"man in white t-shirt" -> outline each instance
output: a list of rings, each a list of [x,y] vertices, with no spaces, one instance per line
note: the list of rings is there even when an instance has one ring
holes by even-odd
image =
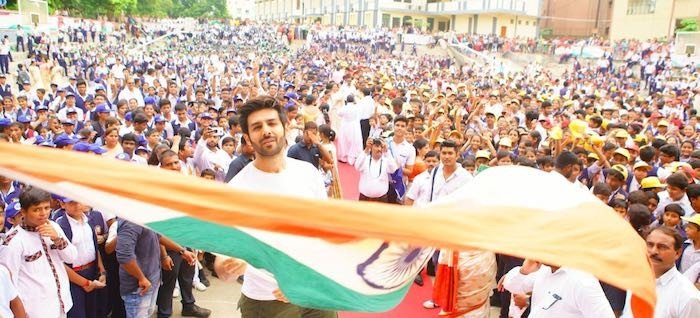
[[[229,183],[231,187],[253,191],[275,194],[285,194],[294,193],[300,197],[323,199],[328,198],[322,177],[314,166],[306,162],[287,157],[285,151],[285,130],[282,109],[271,96],[263,96],[254,98],[245,103],[240,110],[240,122],[246,142],[255,149],[255,160],[240,171]],[[247,265],[245,269],[245,278],[241,290],[242,294],[238,304],[243,318],[260,317],[296,317],[337,318],[337,312],[305,308],[291,304],[280,290],[275,278],[270,272]],[[243,267],[240,261],[224,256],[216,256],[215,269],[220,278],[225,280],[236,279]]]

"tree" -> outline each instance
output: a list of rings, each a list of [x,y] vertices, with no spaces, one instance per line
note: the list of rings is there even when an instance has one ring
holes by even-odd
[[[48,0],[49,6],[51,11],[60,10],[66,10],[72,15],[90,18],[94,18],[98,16],[118,17],[124,14],[129,15],[153,17],[167,17],[176,18],[180,17],[209,18],[216,19],[229,17],[225,0]]]
[[[698,24],[698,20],[693,18],[688,18],[680,21],[676,30],[676,32],[696,32],[700,30],[700,28]]]

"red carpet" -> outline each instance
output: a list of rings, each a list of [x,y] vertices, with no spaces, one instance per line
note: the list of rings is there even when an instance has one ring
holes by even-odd
[[[394,318],[398,317],[405,318],[422,318],[437,317],[440,309],[434,309],[430,310],[422,308],[422,303],[430,298],[432,294],[432,284],[430,279],[423,273],[425,285],[421,287],[415,284],[413,284],[405,299],[395,308],[389,312],[376,314],[356,313],[341,313],[340,318]],[[338,171],[341,181],[343,198],[347,200],[357,200],[359,196],[358,187],[359,179],[359,175],[355,169],[349,164],[339,163]]]

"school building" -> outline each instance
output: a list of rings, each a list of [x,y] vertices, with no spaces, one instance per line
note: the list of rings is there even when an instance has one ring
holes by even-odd
[[[612,40],[625,39],[640,39],[642,40],[660,38],[671,38],[680,21],[687,18],[695,18],[700,20],[700,0],[614,0],[613,5],[612,20],[610,32],[610,37]]]
[[[255,14],[257,20],[270,21],[284,21],[298,23],[310,23],[319,22],[325,25],[345,25],[396,28],[409,25],[425,31],[452,31],[463,33],[488,35],[493,34],[510,37],[535,37],[538,29],[537,23],[543,0],[375,0],[256,0]]]

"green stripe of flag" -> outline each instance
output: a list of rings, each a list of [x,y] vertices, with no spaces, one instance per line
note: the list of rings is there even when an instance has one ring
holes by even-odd
[[[207,251],[228,255],[243,259],[256,268],[265,269],[274,274],[276,279],[290,301],[300,306],[314,308],[346,311],[383,312],[390,310],[399,304],[409,290],[411,283],[396,291],[381,295],[370,295],[362,294],[343,286],[303,264],[279,250],[238,229],[208,222],[185,216],[146,224],[150,228],[186,246]]]

